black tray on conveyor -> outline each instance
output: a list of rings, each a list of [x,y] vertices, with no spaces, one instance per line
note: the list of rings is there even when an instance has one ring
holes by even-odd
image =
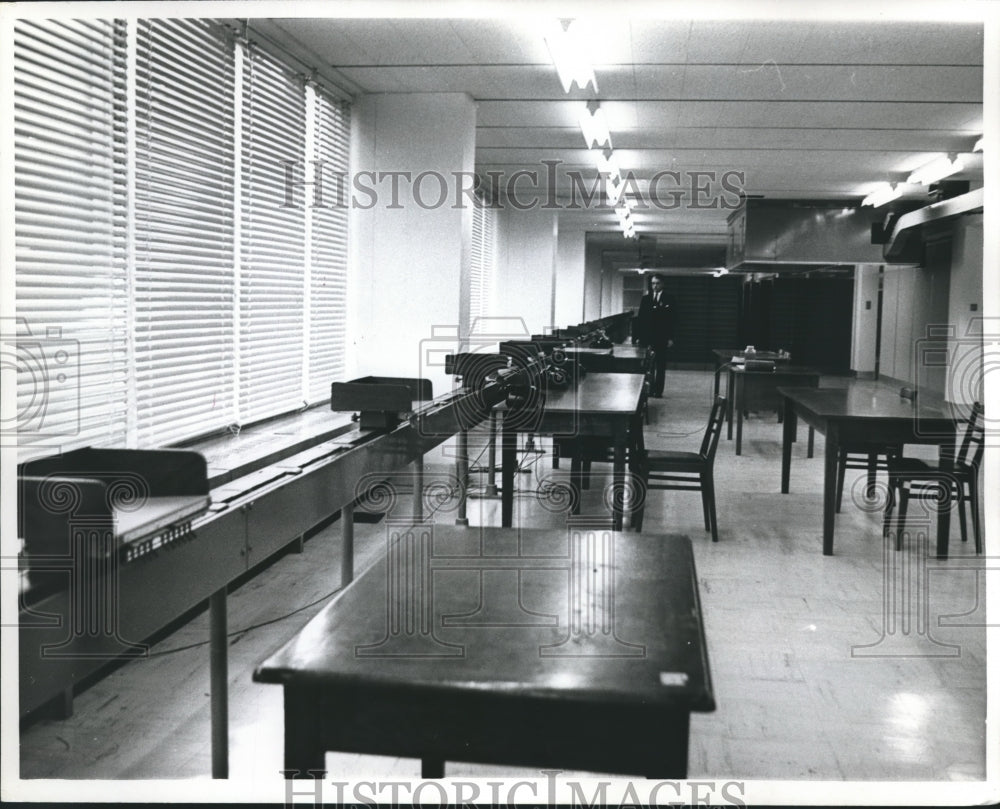
[[[345,382],[336,382],[331,384],[331,411],[356,411],[360,412],[359,427],[364,430],[384,430],[394,428],[402,419],[404,414],[410,412],[414,401],[425,401],[433,398],[431,381],[426,379],[373,376],[368,376]]]
[[[128,561],[190,537],[191,519],[207,510],[210,502],[205,459],[197,452],[178,450],[145,450],[84,448],[20,464],[18,482],[18,526],[28,564],[41,557],[110,558],[117,553],[122,561]]]

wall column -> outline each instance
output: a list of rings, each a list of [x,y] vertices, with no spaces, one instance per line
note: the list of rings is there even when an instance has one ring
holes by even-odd
[[[443,352],[430,351],[435,337],[467,328],[473,206],[470,197],[474,173],[476,112],[473,100],[462,92],[365,95],[354,104],[350,201],[350,317],[348,325],[351,342],[350,373],[431,378],[436,395],[451,387],[451,379],[443,372]]]

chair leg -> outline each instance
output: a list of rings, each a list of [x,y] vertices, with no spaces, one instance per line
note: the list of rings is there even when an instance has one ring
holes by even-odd
[[[840,451],[838,458],[838,472],[836,498],[836,512],[840,514],[846,470],[846,453]]]
[[[969,481],[969,502],[971,510],[971,515],[976,554],[978,555],[982,553],[982,528],[979,513],[980,506],[977,475],[973,474]]]
[[[903,532],[904,528],[909,496],[909,491],[904,484],[900,484],[899,489],[899,508],[897,521],[896,544],[896,550],[902,550]]]
[[[718,533],[716,507],[713,477],[711,471],[702,477],[703,503],[708,519],[708,523],[705,528],[711,532],[713,542],[718,542]]]
[[[960,481],[956,481],[954,485],[956,491],[954,492],[955,502],[958,508],[959,515],[961,542],[967,542],[968,537],[966,513],[965,504],[966,500],[964,492],[964,484]]]
[[[891,527],[892,515],[896,500],[896,490],[900,484],[896,481],[890,479],[887,493],[886,502],[883,518],[883,541],[887,538],[891,532]]]
[[[582,489],[589,490],[591,477],[591,461],[589,460],[582,460],[581,464],[582,470]]]
[[[711,531],[710,502],[710,481],[704,473],[701,477],[701,496],[703,508],[703,517],[704,527],[706,531]]]

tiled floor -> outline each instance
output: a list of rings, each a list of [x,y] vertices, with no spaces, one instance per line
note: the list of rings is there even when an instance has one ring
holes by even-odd
[[[981,780],[985,777],[986,637],[982,609],[976,606],[986,582],[998,587],[997,575],[959,539],[956,519],[949,561],[928,559],[923,549],[883,552],[879,511],[848,502],[855,483],[849,477],[843,512],[837,518],[835,556],[820,554],[822,439],[818,434],[815,459],[805,459],[805,441],[796,445],[791,494],[779,494],[781,427],[772,414],[759,414],[745,422],[743,455],[737,458],[723,435],[716,462],[720,542],[713,544],[703,527],[698,494],[651,492],[643,534],[665,531],[690,534],[694,544],[718,711],[691,717],[690,778],[929,781]],[[79,779],[208,778],[210,771],[207,622],[203,614],[157,646],[151,659],[129,663],[78,696],[72,719],[40,722],[22,731],[21,777]],[[339,524],[306,543],[304,554],[288,554],[229,597],[231,779],[259,779],[282,768],[281,688],[251,683],[252,668],[307,621],[339,584]],[[712,377],[703,372],[672,372],[665,399],[652,400],[647,446],[696,449],[708,415]],[[518,476],[517,518],[522,525],[558,526],[563,516],[541,507],[532,494],[539,478],[552,475],[550,455],[527,456],[527,472]],[[418,777],[418,761],[330,754],[328,769],[349,777]],[[382,525],[357,525],[357,571],[385,549]],[[468,510],[471,523],[499,525],[498,500],[484,496],[481,484]],[[540,775],[536,772],[466,763],[449,763],[448,776]],[[584,509],[600,510],[607,468],[595,466],[595,479],[584,500]],[[427,466],[447,471],[447,458],[436,453]],[[909,604],[902,597],[904,584],[914,586]],[[282,619],[300,606],[316,604]]]

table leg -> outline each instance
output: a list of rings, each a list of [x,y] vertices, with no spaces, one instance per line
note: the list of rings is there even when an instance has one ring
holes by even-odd
[[[808,430],[807,458],[814,458],[814,439],[815,433],[814,429],[811,425]]]
[[[458,440],[456,464],[457,475],[459,482],[459,495],[458,511],[456,519],[456,526],[468,526],[467,509],[467,490],[469,465],[468,454],[468,432],[461,429],[458,434]]]
[[[444,778],[444,761],[439,759],[427,758],[422,758],[421,763],[421,779],[437,779]]]
[[[793,403],[790,398],[784,397],[783,430],[782,460],[781,481],[781,493],[789,493],[790,472],[792,449],[797,427],[797,418]]]
[[[838,449],[839,439],[838,428],[834,423],[827,428],[825,447],[824,464],[823,513],[823,555],[833,555],[834,524],[837,501],[836,492],[837,487]]]
[[[628,439],[627,425],[621,425],[616,426],[614,441],[614,464],[612,497],[613,507],[613,529],[620,532],[623,528],[626,460],[626,443]]]
[[[732,440],[733,436],[734,388],[734,374],[731,367],[727,374],[726,403],[727,440]]]
[[[689,712],[677,712],[669,721],[661,724],[660,744],[656,763],[649,767],[652,771],[646,773],[646,778],[661,780],[679,780],[687,778],[687,768],[689,737]]]
[[[228,749],[228,655],[226,587],[224,586],[209,597],[210,649],[211,740],[212,764],[212,778],[217,779],[227,779],[229,774]]]
[[[877,470],[878,453],[873,451],[867,454],[867,474],[866,497],[869,501],[874,499],[875,495],[875,490]]]
[[[742,434],[743,426],[743,400],[745,392],[745,380],[743,376],[739,376],[735,381],[732,407],[736,410],[736,438],[735,453],[737,456],[741,455]]]
[[[284,770],[286,777],[297,778],[321,778],[325,776],[325,754],[321,738],[322,716],[318,700],[310,690],[285,685],[284,690]]]
[[[352,502],[343,506],[341,510],[342,532],[341,587],[345,586],[353,580],[354,576],[354,503]]]
[[[516,464],[516,431],[508,427],[505,423],[502,429],[501,440],[501,521],[502,527],[511,527],[513,514],[513,492]]]
[[[723,364],[723,360],[717,359],[714,374],[713,402],[719,395],[721,370]]]

